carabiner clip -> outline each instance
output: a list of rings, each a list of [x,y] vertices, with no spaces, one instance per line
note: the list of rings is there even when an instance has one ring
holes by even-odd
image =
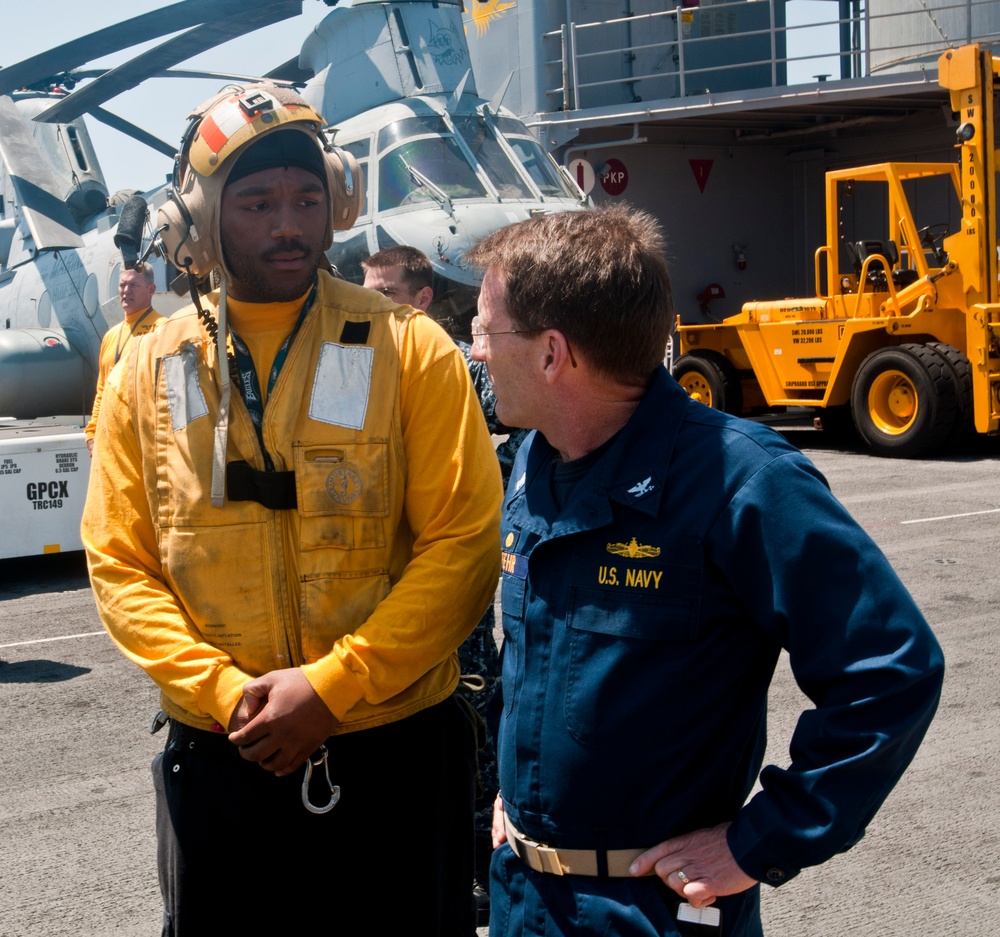
[[[328,764],[328,753],[325,743],[317,750],[321,753],[317,756],[311,756],[307,761],[301,789],[301,797],[303,805],[309,812],[322,815],[333,809],[339,801],[340,795],[340,787],[331,783]],[[322,764],[327,785],[330,791],[330,801],[324,806],[316,806],[310,801],[309,790],[313,769]]]

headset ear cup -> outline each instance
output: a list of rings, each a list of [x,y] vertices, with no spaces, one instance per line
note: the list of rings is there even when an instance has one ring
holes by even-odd
[[[217,263],[210,248],[210,239],[203,236],[198,227],[192,213],[184,198],[175,188],[171,188],[168,194],[168,198],[158,210],[158,226],[160,230],[160,236],[170,262],[179,269],[185,270],[199,277],[207,275]]]
[[[362,170],[354,156],[338,147],[331,146],[324,149],[331,202],[331,225],[333,230],[341,231],[351,229],[362,211],[365,197],[365,182]]]

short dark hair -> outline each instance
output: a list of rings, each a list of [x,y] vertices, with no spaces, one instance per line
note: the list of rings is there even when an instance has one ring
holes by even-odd
[[[662,363],[671,326],[672,300],[662,230],[655,218],[624,203],[581,211],[570,211],[540,216],[499,229],[478,242],[466,255],[466,261],[480,268],[493,268],[502,275],[508,312],[516,328],[528,330],[558,329],[595,369],[622,383],[644,386]]]
[[[155,276],[154,271],[151,265],[144,262],[140,262],[131,267],[127,267],[122,269],[119,274],[119,281],[123,273],[131,270],[141,274],[148,285],[155,285]]]
[[[397,266],[403,267],[403,282],[414,292],[427,287],[433,287],[433,269],[429,258],[418,249],[408,246],[395,246],[382,249],[361,262],[361,266],[366,272],[370,269],[381,269]]]

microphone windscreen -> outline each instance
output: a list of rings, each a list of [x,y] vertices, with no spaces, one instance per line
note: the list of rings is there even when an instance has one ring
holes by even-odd
[[[126,268],[134,267],[138,258],[138,251],[141,244],[143,228],[147,217],[148,210],[146,200],[140,195],[136,194],[131,197],[122,208],[116,233],[114,237],[114,243],[121,251]]]

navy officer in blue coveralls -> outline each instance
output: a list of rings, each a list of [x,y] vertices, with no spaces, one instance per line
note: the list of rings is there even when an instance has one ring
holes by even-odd
[[[517,455],[505,499],[502,530],[503,706],[499,729],[499,779],[491,876],[491,935],[760,935],[759,882],[777,886],[856,843],[918,748],[939,701],[944,659],[930,628],[881,552],[833,496],[820,472],[778,433],[692,402],[661,365],[672,311],[661,233],[650,216],[619,206],[536,218],[497,231],[480,242],[466,258],[486,271],[474,332],[474,355],[487,363],[503,423],[534,428]],[[781,648],[787,649],[796,682],[816,706],[800,715],[785,767],[763,765],[767,692]]]

